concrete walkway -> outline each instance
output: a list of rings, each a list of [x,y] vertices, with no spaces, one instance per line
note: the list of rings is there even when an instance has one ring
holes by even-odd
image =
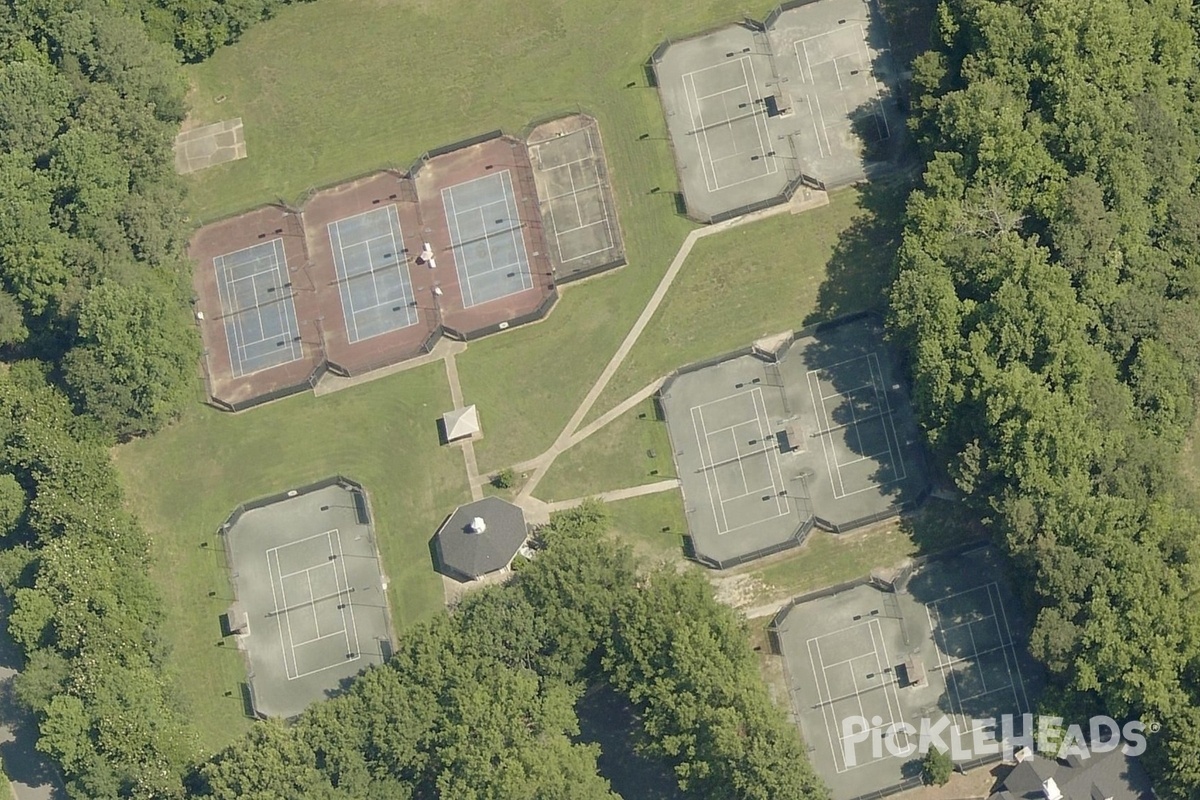
[[[466,343],[453,340],[443,337],[428,354],[352,377],[345,377],[328,373],[323,376],[313,389],[314,396],[318,397],[382,378],[452,357],[464,351],[467,347]]]
[[[460,444],[463,454],[471,494],[474,501],[481,500],[484,495],[482,488],[487,480],[486,475],[481,479],[478,468],[472,440],[466,437]],[[446,354],[443,358],[453,406],[456,409],[464,407],[464,401],[454,351]]]
[[[620,346],[585,397],[551,447],[532,462],[533,472],[518,496],[526,497],[531,495],[559,455],[582,438],[573,440],[573,436],[638,340],[658,309],[697,241],[702,238],[720,233],[736,227],[783,213],[792,213],[792,207],[787,203],[702,228],[692,230],[687,236],[652,296]]]
[[[581,497],[563,501],[559,501],[545,504],[550,513],[569,509],[580,505],[587,500],[593,498],[608,502],[623,500],[679,489],[680,483],[678,479],[669,479],[654,483],[603,492],[586,497]]]

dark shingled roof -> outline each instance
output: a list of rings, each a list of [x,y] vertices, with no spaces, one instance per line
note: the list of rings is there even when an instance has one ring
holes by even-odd
[[[1088,758],[1056,760],[1039,757],[1033,757],[1017,765],[1005,779],[1000,790],[992,795],[988,800],[1046,800],[1043,785],[1048,778],[1053,778],[1065,800],[1141,800],[1154,798],[1149,778],[1134,757],[1126,756],[1119,747],[1109,752],[1092,752]]]
[[[435,547],[440,569],[456,578],[469,580],[505,567],[509,564],[527,537],[527,530],[523,511],[518,507],[497,497],[488,497],[457,508],[435,535]],[[487,525],[484,533],[473,533],[470,526],[475,517],[482,518]]]

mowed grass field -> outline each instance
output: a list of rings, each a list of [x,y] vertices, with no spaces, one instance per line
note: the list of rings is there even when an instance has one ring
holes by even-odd
[[[443,366],[439,362],[321,398],[305,394],[235,415],[198,408],[183,421],[158,435],[117,448],[115,457],[129,502],[153,539],[154,575],[164,602],[166,638],[173,644],[172,662],[185,704],[207,750],[219,749],[246,726],[238,684],[247,678],[241,656],[232,646],[220,646],[219,617],[232,599],[218,527],[238,504],[339,473],[361,482],[369,491],[394,620],[401,630],[443,609],[442,583],[432,566],[427,543],[446,513],[470,498],[460,449],[439,446],[435,421],[451,400]]]
[[[488,471],[535,456],[551,443],[627,331],[693,224],[676,213],[671,191],[677,183],[657,91],[648,85],[644,62],[666,35],[679,36],[738,18],[745,7],[731,0],[682,0],[672,3],[507,0],[502,3],[321,0],[290,6],[202,64],[188,67],[193,119],[200,124],[240,115],[244,120],[249,158],[190,176],[190,202],[193,219],[211,219],[280,198],[295,202],[310,187],[334,183],[386,165],[406,167],[425,150],[499,127],[518,134],[529,121],[559,111],[587,110],[599,121],[630,265],[618,273],[566,289],[558,307],[545,322],[474,344],[458,363],[466,401],[479,404],[486,434],[478,449],[479,468]]]
[[[598,400],[589,417],[595,419],[650,382],[680,366],[747,346],[762,336],[797,329],[806,324],[855,311],[882,306],[892,277],[892,263],[899,236],[898,218],[906,195],[905,185],[847,189],[831,194],[829,205],[796,215],[784,214],[700,240],[649,325]]]
[[[670,440],[665,423],[657,419],[653,399],[647,399],[559,456],[533,493],[536,497],[549,501],[565,500],[606,491],[641,485],[677,477]]]
[[[637,317],[693,224],[678,215],[670,193],[677,183],[656,91],[647,87],[643,63],[664,35],[680,36],[753,12],[728,0],[681,0],[677,3],[447,0],[322,0],[286,8],[202,65],[187,67],[195,122],[243,117],[250,158],[189,177],[191,214],[195,220],[211,219],[280,198],[295,201],[310,187],[337,182],[387,164],[405,166],[422,151],[499,126],[516,133],[529,119],[581,106],[599,119],[630,264],[619,271],[564,288],[559,305],[545,321],[473,343],[457,360],[465,401],[479,405],[485,436],[476,446],[480,469],[486,472],[536,456],[552,443]],[[442,604],[440,580],[432,570],[426,543],[443,516],[469,497],[461,451],[437,446],[434,419],[451,405],[442,365],[432,365],[319,398],[304,394],[235,416],[197,408],[167,431],[115,451],[130,504],[150,533],[180,691],[207,748],[219,749],[246,727],[237,685],[246,678],[239,653],[219,645],[218,617],[230,602],[216,529],[237,503],[339,472],[364,483],[371,493],[395,619],[401,629],[438,612]],[[593,411],[593,418],[653,378],[685,363],[744,345],[753,337],[878,303],[888,279],[895,205],[873,188],[836,194],[830,207],[793,217],[788,215],[708,238],[698,246],[650,327]],[[575,497],[653,479],[645,452],[654,439],[634,416],[564,454],[544,485]],[[646,559],[676,558],[686,522],[678,491],[613,503],[615,527]],[[670,472],[669,445],[656,458]]]

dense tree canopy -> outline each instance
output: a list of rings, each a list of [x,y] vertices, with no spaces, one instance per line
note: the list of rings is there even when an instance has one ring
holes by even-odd
[[[1056,677],[1048,703],[1062,713],[1098,710],[1166,725],[1150,745],[1162,790],[1183,798],[1200,792],[1194,722],[1200,697],[1200,620],[1192,598],[1200,580],[1200,523],[1194,491],[1179,477],[1177,452],[1194,418],[1200,330],[1200,205],[1196,204],[1200,121],[1196,103],[1197,53],[1193,8],[1181,0],[1042,0],[955,0],[940,7],[938,48],[917,58],[914,130],[926,161],[924,184],[911,198],[893,298],[891,329],[911,355],[916,403],[934,450],[1030,575],[1029,596],[1038,613],[1031,646]]]
[[[597,747],[573,742],[580,730],[575,708],[586,682],[606,681],[629,698],[641,715],[646,751],[670,764],[689,798],[822,798],[826,794],[809,767],[795,730],[769,702],[740,622],[731,610],[717,604],[703,578],[666,571],[639,577],[630,553],[606,536],[607,522],[602,506],[589,505],[558,515],[542,533],[544,548],[508,585],[472,593],[454,613],[405,633],[391,661],[359,678],[345,695],[311,709],[293,726],[262,725],[203,767],[203,796],[231,799],[253,797],[359,798],[442,797],[467,798],[612,798],[607,781],[596,774]]]

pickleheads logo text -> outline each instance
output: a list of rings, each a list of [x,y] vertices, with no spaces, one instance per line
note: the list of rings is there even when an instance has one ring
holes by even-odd
[[[1062,717],[1038,716],[1023,714],[1018,718],[1008,714],[997,718],[971,720],[969,729],[963,729],[947,716],[920,719],[918,726],[907,722],[883,722],[881,717],[850,716],[842,719],[841,738],[844,762],[847,768],[857,765],[864,742],[870,744],[871,760],[877,760],[889,755],[899,758],[922,757],[932,748],[949,753],[953,761],[963,761],[998,754],[1011,761],[1016,752],[1024,748],[1061,757],[1075,755],[1083,758],[1121,748],[1125,755],[1139,756],[1146,751],[1146,732],[1154,733],[1154,726],[1148,727],[1136,719],[1121,724],[1111,717],[1102,715],[1091,718],[1085,726],[1077,724],[1065,725]]]

